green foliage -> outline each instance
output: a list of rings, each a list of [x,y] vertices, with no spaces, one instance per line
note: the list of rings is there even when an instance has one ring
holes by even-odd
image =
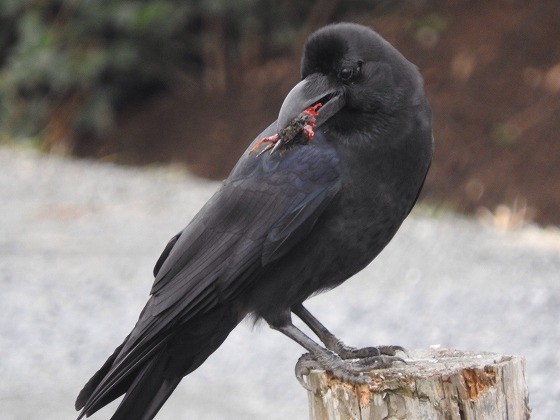
[[[2,50],[3,67],[0,73],[0,96],[2,103],[0,118],[3,126],[16,135],[33,135],[45,125],[52,113],[72,98],[76,108],[69,110],[74,128],[97,131],[108,128],[112,122],[114,111],[121,101],[137,92],[141,95],[164,85],[168,78],[170,69],[195,47],[187,42],[179,42],[180,38],[186,39],[186,24],[193,18],[193,9],[189,3],[166,0],[150,1],[118,1],[28,0],[24,1],[6,1],[0,4],[1,20],[13,22],[11,34],[4,34],[4,39],[12,38],[11,44]]]
[[[517,142],[519,138],[520,134],[518,129],[514,125],[507,123],[502,123],[494,126],[491,133],[491,138],[494,143],[502,147],[507,148],[514,146]]]
[[[127,104],[140,101],[171,86],[177,71],[188,71],[195,80],[202,80],[205,64],[205,40],[213,29],[212,23],[218,21],[225,26],[227,55],[236,56],[243,40],[258,35],[262,53],[273,55],[289,47],[316,2],[257,0],[0,0],[0,127],[14,137],[38,135],[46,127],[58,127],[73,135],[96,136],[111,128],[117,111]],[[350,4],[366,5],[366,0],[340,2],[346,9]]]
[[[446,16],[438,13],[431,13],[418,19],[412,24],[410,29],[412,30],[416,39],[420,45],[426,48],[433,48],[438,42],[441,35],[449,26],[449,21]]]

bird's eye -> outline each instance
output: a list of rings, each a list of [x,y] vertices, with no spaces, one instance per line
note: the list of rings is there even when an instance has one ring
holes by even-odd
[[[342,80],[346,82],[351,81],[356,78],[360,74],[363,61],[359,60],[355,65],[343,67],[340,71],[338,76]]]
[[[347,81],[351,80],[354,74],[354,68],[350,67],[345,67],[341,69],[339,75],[340,79]]]

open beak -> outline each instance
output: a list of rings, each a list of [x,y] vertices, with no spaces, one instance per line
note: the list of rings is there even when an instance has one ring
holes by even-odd
[[[332,86],[327,77],[317,73],[313,73],[297,84],[287,95],[282,105],[278,116],[277,125],[277,132],[279,132],[290,124],[301,112],[309,107],[318,103],[323,105],[318,111],[318,115],[314,126],[317,128],[338,112],[345,104],[345,100],[342,90],[338,87]]]

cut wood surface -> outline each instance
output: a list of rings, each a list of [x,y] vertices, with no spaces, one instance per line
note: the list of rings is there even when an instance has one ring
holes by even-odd
[[[311,420],[344,420],[348,419],[371,420],[429,419],[462,420],[523,420],[531,418],[525,379],[525,362],[522,357],[501,355],[483,352],[467,352],[448,349],[409,350],[405,363],[396,363],[392,368],[371,371],[372,383],[363,385],[354,385],[345,383],[321,370],[312,371],[308,379],[311,390],[308,394]]]

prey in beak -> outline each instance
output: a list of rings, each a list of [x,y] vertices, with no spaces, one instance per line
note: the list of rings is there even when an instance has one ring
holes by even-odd
[[[318,73],[313,73],[298,83],[287,95],[281,107],[277,122],[277,134],[261,139],[251,148],[249,153],[253,153],[261,147],[264,143],[268,143],[266,147],[258,153],[257,157],[270,150],[271,154],[277,151],[285,150],[297,144],[305,144],[314,137],[314,130],[336,114],[345,104],[344,94],[340,87],[332,85],[326,76]]]
[[[279,131],[279,133],[261,139],[250,149],[249,153],[253,153],[264,143],[269,143],[263,150],[258,153],[257,157],[271,149],[271,154],[278,150],[284,150],[296,144],[302,144],[312,139],[314,135],[314,129],[316,122],[316,118],[318,115],[318,109],[323,105],[319,102],[305,109],[284,128]]]

